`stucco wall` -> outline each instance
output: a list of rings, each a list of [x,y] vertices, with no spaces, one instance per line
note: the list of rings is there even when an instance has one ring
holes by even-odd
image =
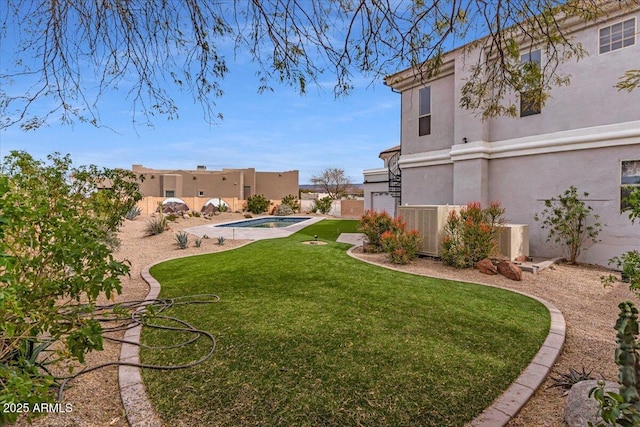
[[[422,205],[453,204],[453,164],[424,167],[402,169],[402,204],[415,205]]]
[[[600,236],[601,242],[595,244],[578,259],[583,262],[606,265],[609,259],[626,251],[640,248],[640,225],[632,226],[626,215],[620,215],[620,161],[625,159],[640,158],[640,150],[637,146],[615,147],[518,157],[492,160],[490,164],[490,177],[489,182],[490,200],[500,200],[506,209],[506,217],[509,222],[529,224],[531,254],[537,255],[562,255],[562,249],[545,242],[548,233],[540,228],[540,223],[533,221],[534,214],[542,212],[544,208],[544,200],[560,195],[571,185],[576,186],[580,194],[586,191],[589,195],[585,202],[593,208],[595,214],[600,215],[600,223],[606,224]]]
[[[285,172],[256,172],[256,181],[255,194],[261,194],[269,199],[280,199],[287,195],[291,195],[298,196],[299,184],[298,171],[289,171]]]
[[[560,72],[571,76],[571,82],[569,86],[554,88],[551,93],[551,97],[544,106],[540,114],[519,118],[510,118],[504,117],[489,121],[489,142],[538,134],[542,128],[545,133],[555,132],[636,120],[640,119],[640,95],[636,92],[619,91],[614,87],[625,71],[638,68],[640,55],[640,41],[637,36],[635,45],[603,54],[598,54],[598,25],[592,25],[581,30],[575,34],[577,42],[581,43],[589,55],[579,61],[571,60],[561,66]],[[640,13],[636,12],[616,18],[606,25],[636,16],[636,32],[640,23]]]

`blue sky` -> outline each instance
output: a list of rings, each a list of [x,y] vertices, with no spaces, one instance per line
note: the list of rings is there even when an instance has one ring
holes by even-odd
[[[195,169],[196,165],[205,165],[210,169],[253,167],[261,171],[300,170],[300,184],[309,183],[309,178],[327,168],[342,168],[353,183],[362,183],[362,170],[383,167],[378,152],[400,143],[400,97],[379,81],[371,85],[372,80],[354,75],[355,90],[349,96],[336,99],[333,94],[333,76],[325,75],[319,86],[309,85],[307,95],[300,95],[292,88],[271,82],[275,92],[257,93],[258,81],[255,75],[256,67],[251,62],[228,55],[227,59],[230,71],[221,84],[225,94],[216,101],[216,108],[225,118],[213,126],[204,120],[202,109],[189,95],[178,97],[179,119],[170,121],[156,115],[153,128],[132,124],[131,106],[124,91],[111,93],[99,106],[102,123],[110,128],[96,128],[87,124],[63,125],[55,121],[35,131],[23,131],[17,126],[0,131],[0,154],[3,158],[12,150],[24,150],[40,160],[53,152],[70,153],[75,165],[92,164],[107,167],[131,168],[132,163],[162,169]]]

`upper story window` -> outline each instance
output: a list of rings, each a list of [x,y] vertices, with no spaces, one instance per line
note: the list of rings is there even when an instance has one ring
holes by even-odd
[[[419,90],[419,136],[429,135],[431,132],[431,98],[430,87],[426,87]]]
[[[540,88],[525,89],[520,95],[520,116],[523,117],[542,113],[541,112],[541,96]],[[538,49],[529,52],[521,56],[521,64],[525,67],[535,67],[528,71],[539,73],[541,68],[541,51]]]
[[[619,22],[609,26],[601,28],[599,31],[599,53],[601,54],[627,47],[635,44],[636,32],[636,22],[635,17],[624,21]]]

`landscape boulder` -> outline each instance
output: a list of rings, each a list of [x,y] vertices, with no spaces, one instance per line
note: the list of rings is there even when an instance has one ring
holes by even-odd
[[[598,380],[589,380],[579,382],[573,385],[567,396],[564,418],[569,427],[581,427],[588,426],[591,421],[594,425],[603,420],[596,418],[598,406],[596,401],[588,396],[590,390],[598,385]],[[620,385],[614,382],[605,381],[605,391],[611,391],[618,392]]]
[[[486,258],[482,260],[477,262],[474,267],[480,271],[480,273],[486,274],[489,275],[494,275],[498,274],[498,272],[497,268],[489,258]]]
[[[517,266],[513,263],[509,261],[500,261],[497,266],[497,271],[502,275],[512,280],[517,281],[522,281],[522,272],[521,268]]]

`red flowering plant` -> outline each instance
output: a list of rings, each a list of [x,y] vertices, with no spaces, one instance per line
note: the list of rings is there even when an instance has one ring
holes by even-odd
[[[381,242],[381,237],[383,233],[391,229],[392,219],[385,211],[379,212],[367,210],[361,218],[358,225],[358,231],[365,235],[367,243],[367,251],[372,252],[382,252],[383,250]]]
[[[505,211],[497,201],[492,201],[488,208],[482,208],[480,202],[472,202],[458,212],[451,212],[445,226],[441,242],[442,248],[442,259],[445,264],[461,268],[471,267],[477,262],[485,258],[493,256],[498,252],[498,240],[501,228],[504,222],[503,216]]]
[[[417,253],[422,242],[422,238],[416,230],[407,230],[405,221],[400,217],[392,220],[390,229],[386,231],[381,235],[380,239],[383,250],[388,256],[391,262],[395,264],[408,264],[417,257]]]

